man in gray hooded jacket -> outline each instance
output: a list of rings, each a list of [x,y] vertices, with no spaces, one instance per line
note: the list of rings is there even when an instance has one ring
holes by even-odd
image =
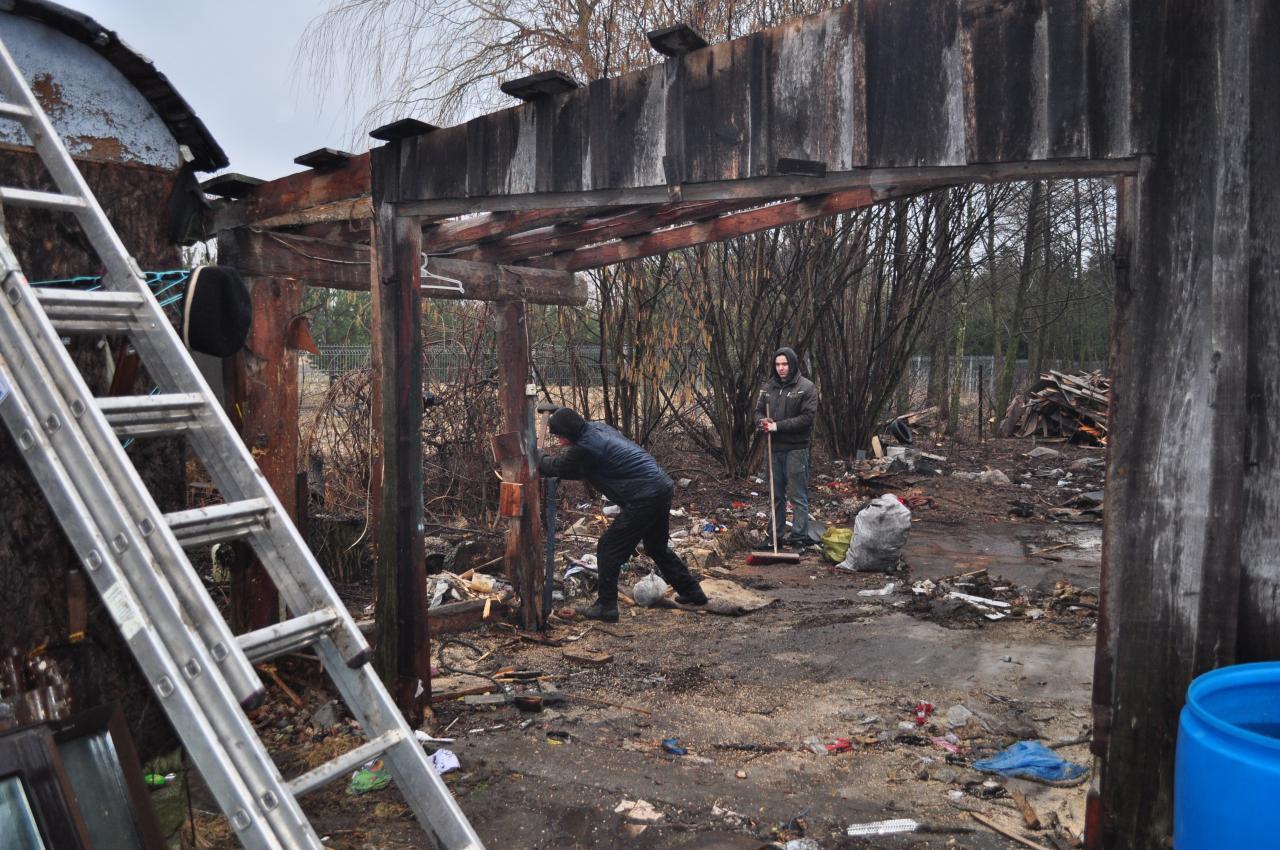
[[[771,433],[772,449],[771,463],[775,485],[773,508],[780,542],[804,545],[809,544],[809,508],[808,485],[810,459],[809,449],[817,406],[816,386],[800,374],[798,357],[791,348],[782,347],[772,357],[772,374],[762,392],[755,412],[760,428]],[[785,536],[785,518],[788,497],[794,510],[791,533]]]

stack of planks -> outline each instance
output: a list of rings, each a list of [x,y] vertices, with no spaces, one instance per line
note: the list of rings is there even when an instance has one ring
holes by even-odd
[[[1034,435],[1045,437],[1064,437],[1074,442],[1089,445],[1105,445],[1107,440],[1110,380],[1099,372],[1066,374],[1054,370],[1041,375],[1039,379],[1024,395],[1014,398],[1001,425],[1001,435],[1023,437]]]

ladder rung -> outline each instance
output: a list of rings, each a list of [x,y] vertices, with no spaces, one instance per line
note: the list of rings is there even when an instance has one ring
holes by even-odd
[[[249,499],[230,503],[169,513],[165,515],[165,520],[181,545],[188,548],[242,538],[263,527],[270,510],[268,502],[263,499]]]
[[[187,430],[197,423],[197,416],[204,404],[204,397],[197,393],[178,393],[137,396],[98,397],[95,401],[116,433],[122,436],[168,435]]]
[[[237,640],[245,655],[255,664],[286,653],[309,647],[338,624],[339,618],[334,610],[325,608],[239,636]]]
[[[5,118],[24,122],[32,117],[31,109],[7,102],[0,102],[0,118]]]
[[[0,202],[18,206],[34,207],[54,210],[77,211],[88,208],[85,199],[76,196],[10,187],[0,187]]]
[[[381,755],[406,739],[400,730],[394,729],[369,741],[314,769],[291,780],[287,784],[291,792],[297,797],[317,788]]]
[[[89,291],[36,286],[33,291],[57,331],[64,334],[89,333],[125,333],[131,328],[135,320],[135,310],[144,304],[143,296],[137,293],[120,292],[101,290]]]

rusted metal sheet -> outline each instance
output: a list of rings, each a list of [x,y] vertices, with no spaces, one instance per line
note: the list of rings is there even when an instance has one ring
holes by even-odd
[[[117,35],[91,18],[58,5],[38,0],[11,0],[0,13],[0,35],[74,155],[145,164],[171,170],[180,165],[179,144],[190,149],[195,167],[206,172],[226,166],[226,156],[187,104],[152,63],[121,42]],[[7,120],[0,128],[0,141],[27,146],[23,132]]]

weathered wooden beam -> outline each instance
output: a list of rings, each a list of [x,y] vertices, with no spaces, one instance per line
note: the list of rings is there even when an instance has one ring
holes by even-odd
[[[299,448],[298,415],[298,366],[296,352],[287,345],[287,327],[301,310],[302,285],[286,277],[257,276],[249,281],[253,318],[245,348],[234,360],[234,419],[244,442],[288,514],[296,521],[300,518],[296,484]],[[232,572],[231,606],[233,626],[239,631],[261,629],[278,621],[279,598],[276,586],[248,546],[235,547],[239,567]],[[218,234],[219,261],[235,266],[245,262],[244,246],[233,233]]]
[[[743,235],[868,206],[879,200],[869,188],[789,201],[722,216],[705,221],[544,258],[532,258],[528,264],[575,271],[605,266],[626,260],[659,254],[704,243],[721,241]]]
[[[647,206],[605,217],[580,222],[568,222],[528,232],[519,236],[489,242],[454,254],[460,258],[502,263],[517,262],[532,257],[585,247],[589,245],[651,231],[679,223],[701,220],[750,205],[740,201],[713,201],[659,206]]]
[[[1072,159],[930,167],[871,168],[854,171],[828,171],[826,178],[786,175],[687,183],[682,186],[683,202],[736,200],[765,202],[781,198],[834,192],[863,187],[924,190],[965,183],[989,183],[1062,178],[1104,178],[1136,173],[1140,164],[1137,158],[1117,158],[1102,160]],[[486,212],[490,213],[593,207],[655,205],[671,203],[668,188],[664,185],[616,189],[595,189],[564,192],[495,193],[473,198],[451,198],[446,196],[400,202],[396,213],[408,216],[444,216]]]
[[[896,0],[892,2],[850,3],[736,39],[683,53],[684,45],[660,43],[674,54],[658,65],[492,113],[413,139],[406,158],[432,167],[406,170],[393,198],[397,204],[449,199],[492,210],[483,199],[507,195],[628,192],[678,187],[684,198],[692,185],[776,177],[779,162],[818,161],[835,174],[870,168],[957,166],[1050,160],[1100,160],[1134,155],[1128,129],[1136,108],[1151,100],[1130,87],[1131,61],[1142,63],[1160,58],[1131,38],[1130,9],[1106,3],[969,3],[958,0]],[[1160,30],[1154,19],[1138,31],[1138,37]]]
[[[417,695],[420,687],[430,693],[430,662],[423,534],[421,295],[418,280],[421,227],[415,222],[396,217],[389,207],[382,204],[373,222],[379,277],[373,297],[378,303],[379,342],[381,350],[382,410],[381,456],[382,478],[379,534],[376,662],[381,675],[414,725],[421,720],[422,702]]]
[[[1251,328],[1280,321],[1275,299],[1251,300],[1251,274],[1274,265],[1277,175],[1254,115],[1274,115],[1274,90],[1251,78],[1263,66],[1275,80],[1275,51],[1258,49],[1280,35],[1276,14],[1257,14],[1265,5],[1180,4],[1170,5],[1160,27],[1142,30],[1145,51],[1179,60],[1143,66],[1133,86],[1159,106],[1159,120],[1148,126],[1157,155],[1123,194],[1117,242],[1116,318],[1113,333],[1109,460],[1106,489],[1101,612],[1094,682],[1095,724],[1103,734],[1094,749],[1101,761],[1098,791],[1091,795],[1086,833],[1090,847],[1153,850],[1170,845],[1174,804],[1174,742],[1187,686],[1201,672],[1240,660],[1240,611],[1260,603],[1275,612],[1280,600],[1243,600],[1242,542],[1251,530],[1273,534],[1275,516],[1250,512],[1245,492],[1248,475],[1276,475],[1277,458],[1252,453],[1247,375],[1254,355]],[[1275,279],[1268,275],[1258,282],[1274,293]],[[1158,7],[1136,4],[1135,15]]]
[[[301,281],[308,285],[355,291],[369,290],[370,249],[365,245],[312,238],[248,228],[238,228],[224,238],[236,246],[236,268],[246,277]],[[588,296],[587,282],[568,272],[514,265],[500,265],[441,257],[428,257],[427,271],[458,282],[461,289],[455,289],[453,283],[426,278],[422,280],[424,297],[454,300],[522,300],[528,303],[580,306],[586,303]]]
[[[423,239],[424,249],[431,253],[451,251],[467,246],[513,235],[554,224],[579,222],[598,211],[590,208],[547,208],[516,212],[487,213],[465,219],[433,223],[424,227]],[[605,211],[614,212],[616,208],[603,207]]]
[[[325,172],[311,170],[291,175],[257,186],[242,200],[222,206],[214,215],[214,230],[226,230],[245,225],[281,226],[292,223],[303,224],[320,219],[304,217],[307,210],[323,210],[327,215],[338,216],[346,210],[351,218],[368,218],[370,214],[370,155],[366,153],[355,156],[340,166]]]
[[[534,465],[536,441],[534,421],[534,405],[528,389],[531,355],[529,346],[524,303],[517,301],[501,301],[494,305],[495,324],[497,333],[499,370],[499,397],[503,412],[504,429],[509,433],[518,433],[524,441],[525,452],[505,454],[500,466],[504,483],[519,485],[522,508],[518,517],[509,517],[504,562],[505,572],[521,600],[517,617],[522,628],[533,631],[542,624],[543,548],[540,496]]]

